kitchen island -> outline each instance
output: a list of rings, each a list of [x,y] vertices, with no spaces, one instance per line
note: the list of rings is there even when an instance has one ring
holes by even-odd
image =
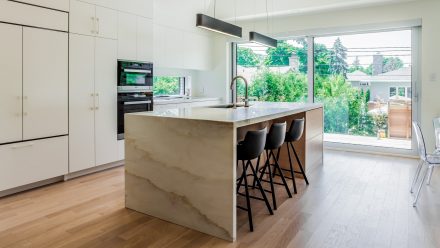
[[[237,141],[242,140],[247,130],[257,130],[276,122],[287,121],[289,127],[292,120],[298,118],[305,118],[305,134],[295,146],[307,171],[322,165],[323,153],[323,111],[321,104],[294,103],[279,103],[257,102],[248,107],[228,108],[224,106],[167,109],[147,112],[129,114],[125,115],[125,149],[126,153],[125,168],[126,207],[161,219],[197,230],[220,238],[232,241],[236,239],[236,147]],[[287,153],[284,146],[281,152],[280,163],[283,167],[288,166]]]

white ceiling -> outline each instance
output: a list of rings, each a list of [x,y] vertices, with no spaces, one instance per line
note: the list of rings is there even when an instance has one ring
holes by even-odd
[[[330,10],[356,8],[377,5],[415,1],[424,1],[422,0],[267,0],[267,8],[270,16],[278,16],[295,15],[316,12],[321,12]],[[266,0],[216,0],[216,17],[222,19],[231,21],[235,20],[246,20],[262,18],[266,18]],[[215,0],[205,0],[205,14],[213,15],[214,5]]]

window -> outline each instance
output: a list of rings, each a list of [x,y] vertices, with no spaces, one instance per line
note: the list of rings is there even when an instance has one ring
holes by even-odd
[[[393,97],[397,95],[401,97],[411,98],[412,97],[411,92],[411,87],[399,87],[393,86],[389,88],[389,97]]]
[[[297,39],[285,40],[278,41],[278,48],[271,48],[253,43],[242,43],[237,45],[236,60],[236,74],[245,77],[249,83],[248,93],[251,101],[293,102],[307,102],[308,82],[307,74],[308,70],[307,63],[307,40],[304,38]],[[245,90],[244,83],[240,79],[237,83],[237,98],[239,102],[244,100]]]
[[[413,114],[412,97],[413,78],[412,71],[419,66],[411,63],[419,60],[417,52],[417,38],[419,34],[419,28],[385,31],[352,33],[343,35],[313,36],[278,41],[278,48],[269,48],[251,43],[241,43],[236,45],[234,56],[233,72],[249,80],[249,100],[279,102],[316,102],[324,104],[324,141],[334,143],[392,148],[396,152],[400,149],[412,149],[411,123]],[[244,83],[237,80],[237,100],[242,100],[244,93]],[[313,63],[307,62],[313,58]]]
[[[156,95],[184,95],[185,93],[185,78],[183,77],[171,76],[155,76],[153,80],[153,94]]]

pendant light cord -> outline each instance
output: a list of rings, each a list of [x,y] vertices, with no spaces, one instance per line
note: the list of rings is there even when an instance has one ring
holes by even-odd
[[[267,32],[269,35],[269,20],[268,5],[268,0],[266,0],[266,26]]]
[[[216,18],[216,0],[214,0],[214,18]]]

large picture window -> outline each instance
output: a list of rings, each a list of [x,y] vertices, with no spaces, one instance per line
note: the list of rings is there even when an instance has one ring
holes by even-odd
[[[250,101],[318,102],[324,104],[324,138],[326,142],[373,146],[401,149],[412,149],[411,125],[413,113],[413,52],[414,48],[412,28],[407,30],[387,31],[329,36],[316,36],[283,40],[279,41],[277,48],[270,48],[250,43],[241,43],[236,45],[236,58],[235,73],[250,80],[249,93]],[[244,83],[237,83],[238,102],[244,99]],[[313,63],[309,63],[308,58],[313,58]]]

